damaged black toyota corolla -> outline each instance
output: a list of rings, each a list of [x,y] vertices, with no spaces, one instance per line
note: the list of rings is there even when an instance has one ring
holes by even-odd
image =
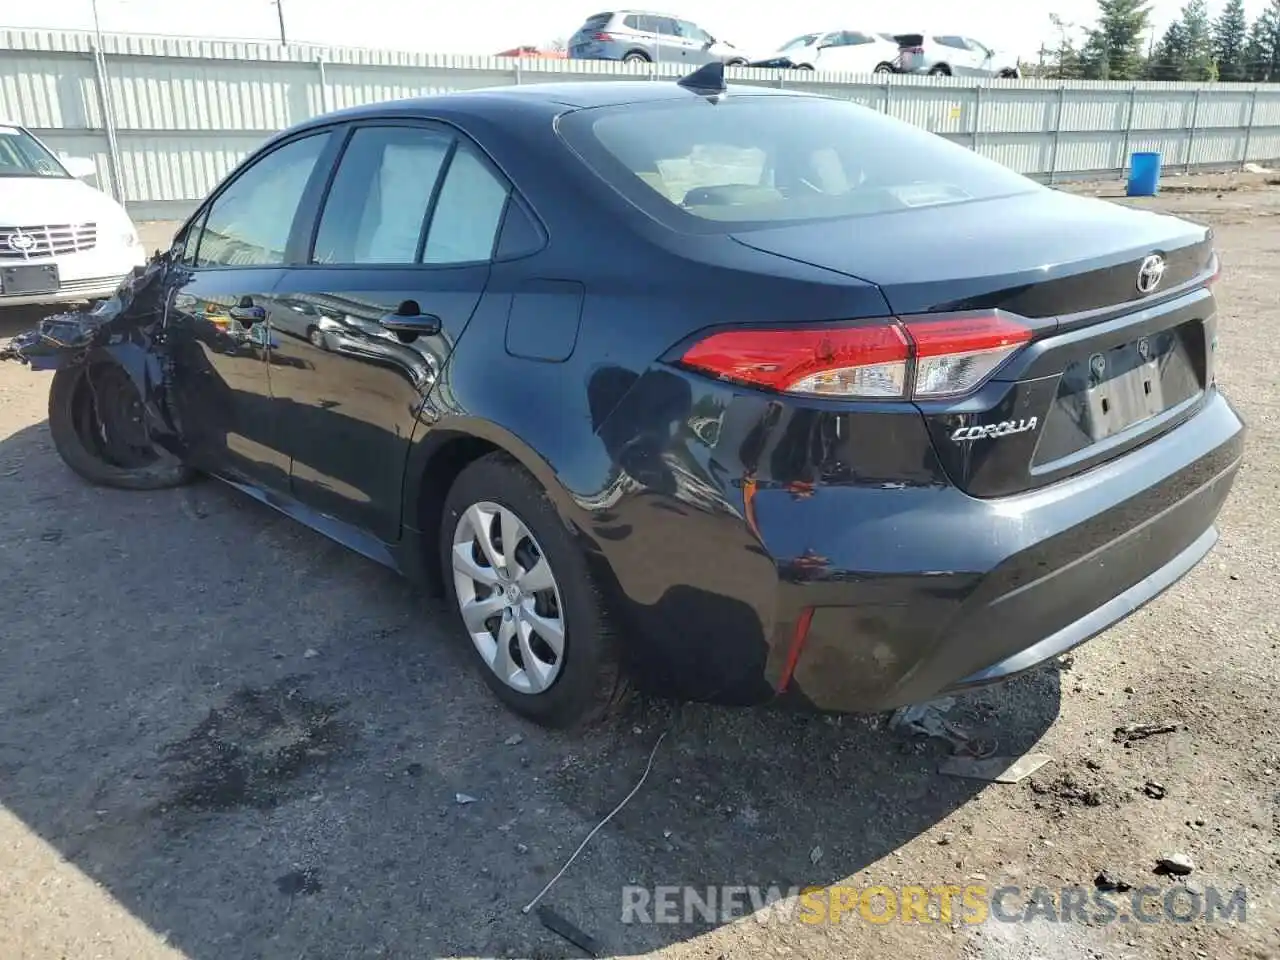
[[[493,690],[516,711],[550,725],[599,716],[630,685],[730,704],[788,700],[827,710],[879,710],[1002,679],[1047,660],[1099,633],[1172,585],[1207,553],[1242,454],[1243,425],[1215,385],[1217,259],[1208,230],[1182,220],[1052,191],[942,139],[846,102],[762,88],[723,90],[714,66],[683,82],[540,84],[362,107],[312,120],[273,139],[231,174],[178,233],[174,243],[96,311],[53,317],[7,350],[36,367],[56,366],[49,415],[58,451],[91,482],[147,489],[210,473],[448,598]]]

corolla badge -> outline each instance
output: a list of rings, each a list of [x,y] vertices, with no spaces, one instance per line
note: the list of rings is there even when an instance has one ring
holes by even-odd
[[[18,229],[11,233],[7,239],[7,245],[12,249],[20,253],[26,253],[36,246],[37,238]]]
[[[1161,282],[1166,269],[1166,262],[1163,256],[1154,253],[1144,259],[1139,270],[1137,280],[1137,289],[1140,294],[1147,295],[1155,291]]]
[[[1005,421],[997,423],[978,426],[961,427],[953,432],[950,439],[954,442],[963,442],[981,439],[997,439],[1033,430],[1038,427],[1038,418],[1033,416],[1029,418]]]

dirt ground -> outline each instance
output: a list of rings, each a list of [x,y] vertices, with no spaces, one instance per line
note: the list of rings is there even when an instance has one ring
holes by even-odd
[[[997,785],[939,775],[945,743],[913,740],[876,717],[833,718],[641,701],[609,728],[584,736],[552,735],[522,723],[496,705],[451,634],[452,620],[385,571],[215,482],[156,494],[90,489],[57,460],[44,420],[49,376],[0,363],[0,958],[145,960],[149,958],[560,957],[584,954],[522,909],[637,780],[659,735],[666,733],[644,788],[596,837],[543,901],[599,942],[602,953],[681,960],[758,957],[1019,960],[1144,957],[1280,957],[1280,751],[1275,703],[1280,674],[1280,189],[1259,179],[1200,183],[1142,203],[1214,225],[1224,258],[1220,381],[1252,427],[1246,464],[1221,519],[1222,540],[1210,557],[1170,593],[1057,665],[959,702],[950,715],[1009,754],[1035,749],[1053,760],[1021,784]],[[1140,888],[1247,891],[1247,918],[1213,922],[1055,922],[1043,912],[1026,922],[871,922],[855,910],[836,925],[766,912],[676,924],[623,923],[623,886],[695,885],[1015,886],[1002,915],[1027,917],[1034,888],[1092,887],[1100,871]],[[1186,854],[1196,867],[1184,881],[1153,873],[1158,856]],[[1125,745],[1112,736],[1116,727],[1151,721],[1174,729]],[[34,317],[0,315],[0,337],[15,333]]]

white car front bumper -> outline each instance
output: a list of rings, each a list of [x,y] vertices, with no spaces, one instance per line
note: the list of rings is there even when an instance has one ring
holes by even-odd
[[[34,257],[29,260],[0,259],[0,307],[67,303],[107,298],[113,295],[121,282],[136,266],[144,265],[147,259],[144,248],[139,244],[128,247],[121,245],[114,248],[96,247],[91,250],[52,257],[48,256]],[[55,292],[9,294],[4,288],[3,271],[6,267],[50,265],[54,264],[58,267],[59,287]]]

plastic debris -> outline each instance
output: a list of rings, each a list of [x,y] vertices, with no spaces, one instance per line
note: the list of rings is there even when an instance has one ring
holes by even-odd
[[[948,758],[939,765],[938,772],[944,775],[1010,784],[1017,783],[1053,760],[1048,754],[1025,754],[1020,757],[992,757],[982,758],[961,756]]]

